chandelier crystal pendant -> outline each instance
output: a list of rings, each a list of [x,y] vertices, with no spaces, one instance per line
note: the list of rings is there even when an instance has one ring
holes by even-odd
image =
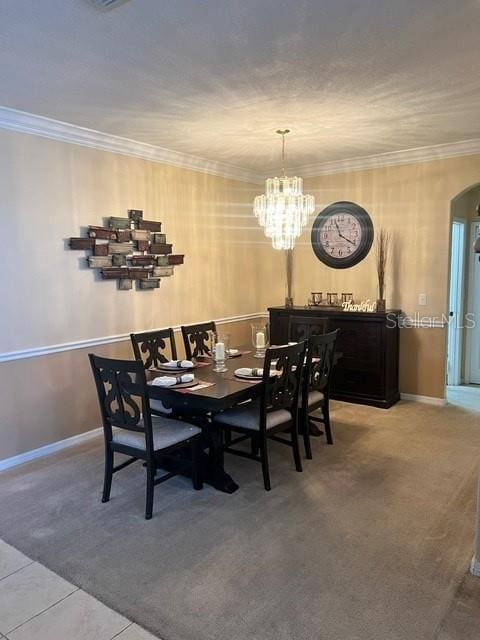
[[[275,132],[282,136],[282,177],[267,178],[265,185],[265,193],[254,198],[254,212],[267,237],[271,238],[273,249],[286,250],[293,249],[295,242],[308,222],[309,216],[315,211],[315,198],[311,195],[303,194],[303,180],[299,177],[286,177],[285,172],[285,135],[291,131],[287,129]]]

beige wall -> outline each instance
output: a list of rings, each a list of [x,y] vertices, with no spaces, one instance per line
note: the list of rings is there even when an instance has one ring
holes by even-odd
[[[305,179],[305,190],[315,195],[318,211],[334,201],[347,200],[358,203],[369,212],[377,231],[381,226],[389,231],[393,240],[391,260],[386,289],[387,305],[391,308],[399,308],[407,314],[441,318],[447,310],[451,200],[468,187],[480,182],[480,156],[469,156],[409,165],[388,167]],[[351,269],[341,270],[330,269],[318,261],[311,248],[309,225],[295,249],[294,293],[296,304],[305,304],[311,291],[353,292],[356,299],[377,299],[377,283],[373,249],[365,260]],[[402,329],[401,334],[400,389],[405,393],[438,397],[444,397],[445,363],[445,329]],[[418,306],[418,293],[427,293],[428,306]]]
[[[3,270],[0,288],[2,307],[2,330],[0,334],[0,353],[190,322],[256,312],[264,306],[264,292],[257,266],[263,262],[260,256],[269,249],[251,214],[253,186],[240,182],[23,134],[0,131],[0,178]],[[102,217],[126,214],[127,208],[144,209],[145,218],[163,221],[168,241],[173,243],[175,253],[185,253],[185,265],[176,268],[174,277],[162,279],[160,291],[118,291],[115,282],[96,280],[94,271],[85,268],[85,252],[64,248],[65,238],[79,235],[88,224],[102,224]]]
[[[392,257],[386,288],[387,305],[401,309],[410,316],[417,312],[426,315],[441,316],[447,309],[447,292],[449,257],[449,241],[451,200],[466,188],[480,181],[480,156],[470,156],[410,165],[388,167],[306,179],[304,188],[315,195],[318,210],[337,200],[350,200],[366,208],[372,219],[376,230],[384,226],[393,238]],[[296,297],[301,303],[306,301],[310,291],[353,291],[356,299],[377,298],[377,283],[373,250],[358,266],[344,270],[329,269],[316,259],[310,245],[310,229],[306,229],[295,252],[298,266],[295,284]],[[418,306],[418,293],[428,293],[428,306]]]
[[[283,290],[283,280],[264,256],[272,251],[251,214],[254,185],[24,134],[0,130],[0,214],[2,229],[2,277],[0,281],[1,319],[0,354],[156,328],[255,313],[266,308],[267,293]],[[86,353],[92,348],[0,363],[0,460],[98,426]],[[102,217],[125,215],[128,208],[143,209],[147,219],[161,220],[175,252],[185,254],[185,265],[176,268],[174,277],[162,279],[159,291],[118,291],[115,282],[99,280],[85,265],[85,252],[69,250],[66,239],[83,234],[88,224],[102,224]],[[128,342],[93,348],[95,352],[131,356]],[[240,324],[248,329],[249,322]]]
[[[262,187],[18,133],[0,131],[0,175],[3,275],[0,286],[1,314],[0,353],[65,343],[190,322],[256,313],[284,301],[284,255],[271,249],[252,216],[251,202]],[[327,176],[306,180],[306,189],[316,195],[318,210],[335,200],[353,200],[368,209],[376,227],[385,226],[394,236],[393,259],[387,285],[387,303],[410,314],[439,315],[446,310],[450,201],[455,195],[480,180],[480,156]],[[31,359],[0,363],[0,459],[88,430],[99,424],[86,355],[90,349],[78,349]],[[175,251],[186,255],[185,265],[177,269],[173,278],[162,280],[160,290],[149,292],[119,292],[114,282],[96,280],[93,271],[84,268],[84,252],[73,252],[64,246],[66,239],[90,224],[102,224],[102,217],[125,214],[127,208],[142,208],[148,218],[161,220]],[[376,298],[376,281],[373,254],[355,268],[339,272],[323,266],[312,253],[307,229],[295,251],[294,295],[297,303],[304,304],[310,291],[353,291],[357,298]],[[445,335],[442,329],[404,329],[401,338],[401,392],[443,397]],[[96,352],[119,356],[130,354],[128,342],[95,347]],[[249,322],[232,324],[238,340],[248,340]],[[416,307],[420,291],[429,294],[429,307]]]

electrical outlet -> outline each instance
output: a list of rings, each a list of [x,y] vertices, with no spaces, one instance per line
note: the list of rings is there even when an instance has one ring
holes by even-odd
[[[427,294],[425,293],[420,293],[418,297],[418,304],[421,306],[426,306],[427,304]]]

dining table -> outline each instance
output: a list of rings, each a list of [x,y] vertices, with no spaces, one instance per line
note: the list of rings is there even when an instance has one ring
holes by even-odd
[[[225,362],[226,372],[214,372],[214,362],[210,356],[202,356],[193,360],[195,367],[191,372],[195,377],[195,386],[188,388],[156,386],[152,384],[153,379],[162,375],[169,375],[166,370],[146,369],[149,398],[161,401],[165,407],[172,409],[175,415],[202,428],[209,453],[204,465],[204,480],[220,491],[232,493],[239,487],[224,468],[223,434],[221,428],[212,423],[208,416],[233,407],[239,403],[258,398],[262,391],[262,379],[244,379],[236,376],[235,371],[240,368],[263,368],[264,358],[255,357],[253,348],[238,347],[239,355],[227,358]],[[310,435],[321,435],[321,431],[312,422]],[[340,358],[342,354],[336,353],[334,363]]]
[[[194,360],[195,368],[190,372],[194,374],[196,385],[190,388],[172,388],[152,385],[153,378],[169,373],[155,369],[146,369],[149,398],[161,401],[165,407],[172,409],[175,415],[201,426],[205,437],[205,443],[209,450],[208,459],[205,459],[204,480],[219,490],[229,493],[236,491],[239,487],[224,469],[223,436],[221,429],[209,420],[209,415],[218,413],[239,403],[257,398],[261,392],[262,379],[242,379],[235,376],[234,371],[239,368],[263,368],[263,358],[256,358],[252,349],[239,347],[237,356],[227,358],[225,364],[227,372],[214,372],[214,361],[207,355]]]

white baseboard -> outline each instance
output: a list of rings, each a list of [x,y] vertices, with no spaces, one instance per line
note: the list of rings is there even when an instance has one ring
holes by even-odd
[[[428,404],[432,405],[441,406],[445,406],[447,401],[443,398],[440,398],[420,395],[405,393],[401,393],[400,396],[402,400],[406,400]]]
[[[476,559],[475,555],[472,559],[470,567],[470,572],[475,576],[480,577],[480,559]]]
[[[33,450],[28,451],[12,457],[0,460],[0,471],[28,462],[33,460],[87,441],[99,435],[103,432],[103,428],[97,428],[56,442],[55,442]]]

